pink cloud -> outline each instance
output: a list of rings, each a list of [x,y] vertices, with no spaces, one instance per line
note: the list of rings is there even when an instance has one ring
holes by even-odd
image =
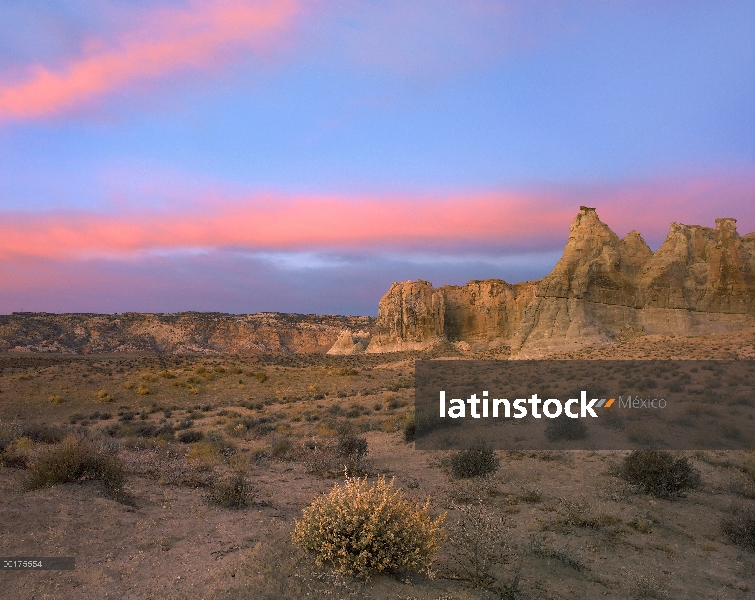
[[[301,0],[268,0],[253,3],[236,0],[205,0],[194,3],[191,9],[181,11],[162,9],[145,14],[143,27],[104,46],[100,40],[84,45],[90,49],[84,56],[72,58],[62,68],[55,70],[42,65],[28,67],[25,79],[18,82],[0,84],[0,120],[26,119],[52,115],[113,91],[136,81],[160,77],[184,68],[205,68],[223,60],[228,49],[250,49],[261,51],[284,40],[287,29],[301,10]]]
[[[752,200],[755,196],[755,177],[711,178],[680,182],[668,181],[643,182],[583,189],[548,189],[432,196],[349,197],[341,196],[279,196],[229,197],[217,191],[152,209],[129,208],[127,204],[115,204],[110,211],[5,212],[0,220],[0,260],[26,258],[63,259],[136,257],[148,252],[236,248],[257,250],[338,250],[381,251],[487,248],[502,251],[558,247],[567,237],[569,224],[583,204],[596,207],[602,220],[621,236],[636,228],[649,240],[660,244],[671,221],[712,226],[716,217],[737,217],[741,235],[755,229]]]
[[[535,199],[515,195],[490,194],[473,196],[440,198],[392,198],[382,199],[330,197],[298,198],[258,198],[243,200],[223,200],[213,196],[188,208],[175,206],[152,211],[107,213],[59,212],[36,215],[21,213],[6,214],[0,224],[0,258],[19,256],[50,258],[130,255],[157,250],[178,250],[238,247],[264,249],[418,247],[464,243],[478,245],[516,244],[539,232],[550,236],[569,221],[571,210],[552,205],[533,225],[531,215]]]

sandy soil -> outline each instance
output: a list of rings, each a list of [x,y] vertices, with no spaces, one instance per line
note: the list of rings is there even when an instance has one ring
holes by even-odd
[[[520,598],[695,598],[746,599],[755,597],[755,552],[734,544],[722,531],[721,523],[735,507],[755,506],[755,454],[743,452],[698,452],[687,456],[702,475],[702,486],[672,501],[644,495],[613,474],[626,452],[499,452],[502,468],[484,481],[452,479],[447,466],[448,452],[419,452],[403,441],[402,426],[411,408],[413,356],[328,357],[322,356],[207,357],[6,355],[0,358],[0,430],[8,440],[41,423],[102,443],[129,467],[125,494],[115,497],[98,481],[80,481],[33,491],[23,489],[28,471],[13,465],[0,468],[0,556],[76,556],[75,571],[2,572],[3,597],[15,598],[232,599],[325,598],[467,599],[500,597],[487,590],[471,587],[453,557],[453,539],[444,543],[431,577],[424,575],[377,576],[368,582],[335,573],[292,545],[290,534],[304,506],[343,479],[315,468],[309,445],[331,443],[346,423],[368,441],[368,472],[391,476],[408,497],[422,502],[430,496],[433,514],[446,512],[449,529],[461,516],[458,506],[480,500],[485,514],[503,517],[501,553],[492,569],[501,582],[511,583],[518,568]],[[638,338],[616,347],[580,351],[569,358],[754,358],[755,331],[700,338]],[[236,469],[243,469],[254,489],[253,504],[238,511],[207,504],[209,486]],[[181,443],[152,435],[163,426],[171,429],[182,420],[206,435],[196,443]],[[30,464],[51,445],[42,441],[22,446]],[[207,439],[221,440],[230,450],[224,454],[214,451]]]

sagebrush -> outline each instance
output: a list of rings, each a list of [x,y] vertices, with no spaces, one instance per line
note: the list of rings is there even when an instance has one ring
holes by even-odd
[[[457,452],[451,457],[450,464],[453,475],[458,478],[467,478],[484,476],[496,472],[499,468],[500,464],[500,460],[493,450],[483,444],[477,444],[471,448]]]
[[[586,438],[588,433],[587,426],[580,420],[571,418],[564,416],[549,420],[545,428],[545,436],[550,442],[562,440],[577,440]]]
[[[429,500],[423,507],[404,498],[401,490],[394,489],[394,482],[387,483],[382,476],[371,486],[366,479],[347,478],[343,485],[335,485],[328,495],[319,498],[304,510],[302,519],[296,521],[292,537],[294,543],[303,549],[314,554],[318,564],[330,563],[336,570],[367,578],[373,573],[413,570],[421,571],[430,567],[444,537],[443,522],[446,514],[433,518],[429,515]]]
[[[663,498],[671,498],[689,489],[694,489],[700,485],[700,472],[694,468],[686,457],[676,457],[668,451],[644,450],[636,450],[625,457],[619,471],[620,476],[629,482],[640,487],[644,492]]]
[[[491,569],[503,560],[506,550],[504,535],[504,522],[502,516],[484,506],[482,498],[477,498],[472,504],[454,505],[454,518],[449,527],[450,554],[460,569],[459,575],[470,582],[473,587],[490,587],[497,580]]]
[[[57,484],[75,482],[84,479],[101,481],[110,491],[120,491],[125,481],[126,471],[123,465],[117,458],[88,440],[69,435],[58,445],[40,453],[30,469],[25,483],[28,490],[50,487]]]
[[[218,482],[212,485],[206,497],[207,504],[233,509],[239,509],[244,508],[252,504],[255,493],[254,489],[243,472],[236,472],[229,478]]]
[[[366,439],[346,432],[334,442],[324,440],[320,442],[314,441],[306,446],[307,451],[305,462],[307,472],[326,477],[339,477],[345,475],[353,477],[361,477],[368,476],[373,470],[371,462],[367,460],[368,446]]]
[[[755,507],[749,506],[735,506],[731,511],[730,515],[722,521],[721,525],[723,533],[736,544],[751,551],[755,551]]]

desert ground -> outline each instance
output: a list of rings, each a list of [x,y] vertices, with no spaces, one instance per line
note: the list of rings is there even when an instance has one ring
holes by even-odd
[[[485,477],[457,478],[451,473],[449,452],[416,451],[406,435],[413,408],[413,367],[416,358],[508,358],[504,353],[464,354],[450,346],[423,353],[340,356],[293,354],[205,356],[157,355],[80,355],[9,353],[0,356],[0,522],[1,556],[75,556],[76,568],[70,571],[3,571],[2,596],[10,598],[228,599],[331,598],[427,599],[516,598],[538,599],[649,598],[751,599],[755,597],[755,452],[711,451],[680,453],[700,472],[700,485],[668,499],[651,495],[617,475],[627,451],[499,451],[500,469]],[[344,481],[344,471],[373,480],[383,475],[410,500],[429,505],[430,515],[446,514],[446,537],[429,572],[377,573],[367,580],[338,572],[294,545],[291,534],[305,506]],[[611,346],[542,356],[557,359],[755,359],[755,329],[734,333],[696,337],[642,336]],[[66,436],[75,436],[123,467],[126,481],[117,489],[100,479],[84,476],[75,481],[30,489],[30,479],[45,456],[66,444]],[[230,507],[222,493],[233,478],[242,485],[246,506]],[[486,574],[482,579],[470,571],[470,540],[478,544],[476,560]],[[367,452],[345,453],[343,441],[366,439]]]

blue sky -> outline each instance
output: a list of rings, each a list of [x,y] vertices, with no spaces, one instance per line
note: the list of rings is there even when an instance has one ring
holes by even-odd
[[[494,276],[512,281],[542,277],[554,266],[580,204],[590,204],[619,235],[638,228],[655,249],[673,221],[712,226],[715,216],[735,216],[741,234],[755,229],[755,4],[751,2],[406,2],[379,1],[309,2],[296,0],[192,2],[10,2],[0,5],[0,241],[0,310],[90,311],[94,312],[208,310],[376,314],[378,298],[394,280],[425,278],[438,285]]]

